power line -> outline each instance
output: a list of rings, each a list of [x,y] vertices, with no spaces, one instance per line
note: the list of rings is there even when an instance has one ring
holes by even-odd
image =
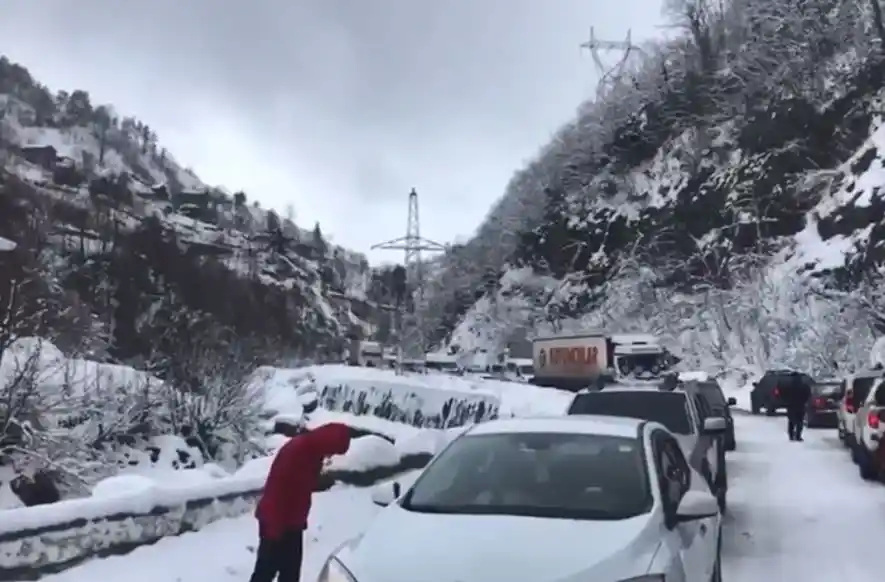
[[[624,41],[615,41],[603,40],[596,38],[594,28],[591,26],[589,40],[581,44],[580,48],[589,50],[596,66],[598,79],[597,88],[597,99],[603,98],[613,86],[617,84],[625,73],[631,56],[644,54],[643,49],[631,41],[631,33],[629,29]],[[607,66],[604,62],[600,53],[621,52],[622,56],[613,66]]]
[[[427,347],[422,315],[424,308],[425,275],[422,256],[422,252],[443,252],[447,250],[447,246],[421,236],[418,195],[414,187],[408,195],[408,210],[407,227],[405,236],[372,245],[372,250],[400,250],[404,252],[403,271],[400,289],[393,289],[397,299],[399,354],[400,364],[402,357],[423,358]]]

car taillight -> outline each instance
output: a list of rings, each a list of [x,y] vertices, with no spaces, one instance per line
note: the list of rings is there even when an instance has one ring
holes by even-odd
[[[813,402],[813,405],[818,408],[820,408],[825,407],[826,403],[826,399],[825,399],[821,397],[816,397]]]
[[[869,411],[867,419],[868,425],[871,429],[876,430],[880,429],[881,420],[880,420],[878,411]]]
[[[774,398],[778,398],[780,394],[779,388],[775,387],[773,390],[773,394],[772,392]]]

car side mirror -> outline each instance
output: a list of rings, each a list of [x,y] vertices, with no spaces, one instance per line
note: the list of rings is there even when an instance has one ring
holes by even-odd
[[[400,495],[401,491],[401,485],[396,481],[379,484],[372,488],[371,497],[373,503],[382,507],[387,506],[394,502]]]
[[[717,500],[709,491],[691,489],[685,493],[677,508],[676,515],[676,523],[683,523],[713,517],[719,515],[719,508]]]
[[[737,401],[735,397],[729,397],[727,400],[727,405],[730,406],[735,406],[737,405]]]
[[[724,433],[727,428],[727,420],[723,417],[711,417],[704,420],[703,427],[703,434],[714,435]]]

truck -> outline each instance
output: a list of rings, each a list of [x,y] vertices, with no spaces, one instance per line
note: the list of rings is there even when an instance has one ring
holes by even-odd
[[[569,335],[558,335],[535,338],[532,343],[534,370],[533,384],[571,390],[577,390],[612,382],[631,382],[660,381],[672,368],[678,360],[663,347],[655,336],[643,334],[623,335],[613,335],[602,332],[586,332]]]

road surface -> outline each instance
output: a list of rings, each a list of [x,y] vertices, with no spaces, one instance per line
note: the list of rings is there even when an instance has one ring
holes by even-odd
[[[798,582],[833,582],[838,580],[865,582],[885,579],[881,556],[885,548],[885,485],[862,481],[846,450],[838,440],[834,429],[809,429],[804,433],[805,442],[792,442],[787,439],[785,417],[736,416],[737,451],[729,453],[728,466],[730,483],[729,512],[725,519],[723,545],[723,581],[728,582],[763,582],[767,580],[794,580]]]

